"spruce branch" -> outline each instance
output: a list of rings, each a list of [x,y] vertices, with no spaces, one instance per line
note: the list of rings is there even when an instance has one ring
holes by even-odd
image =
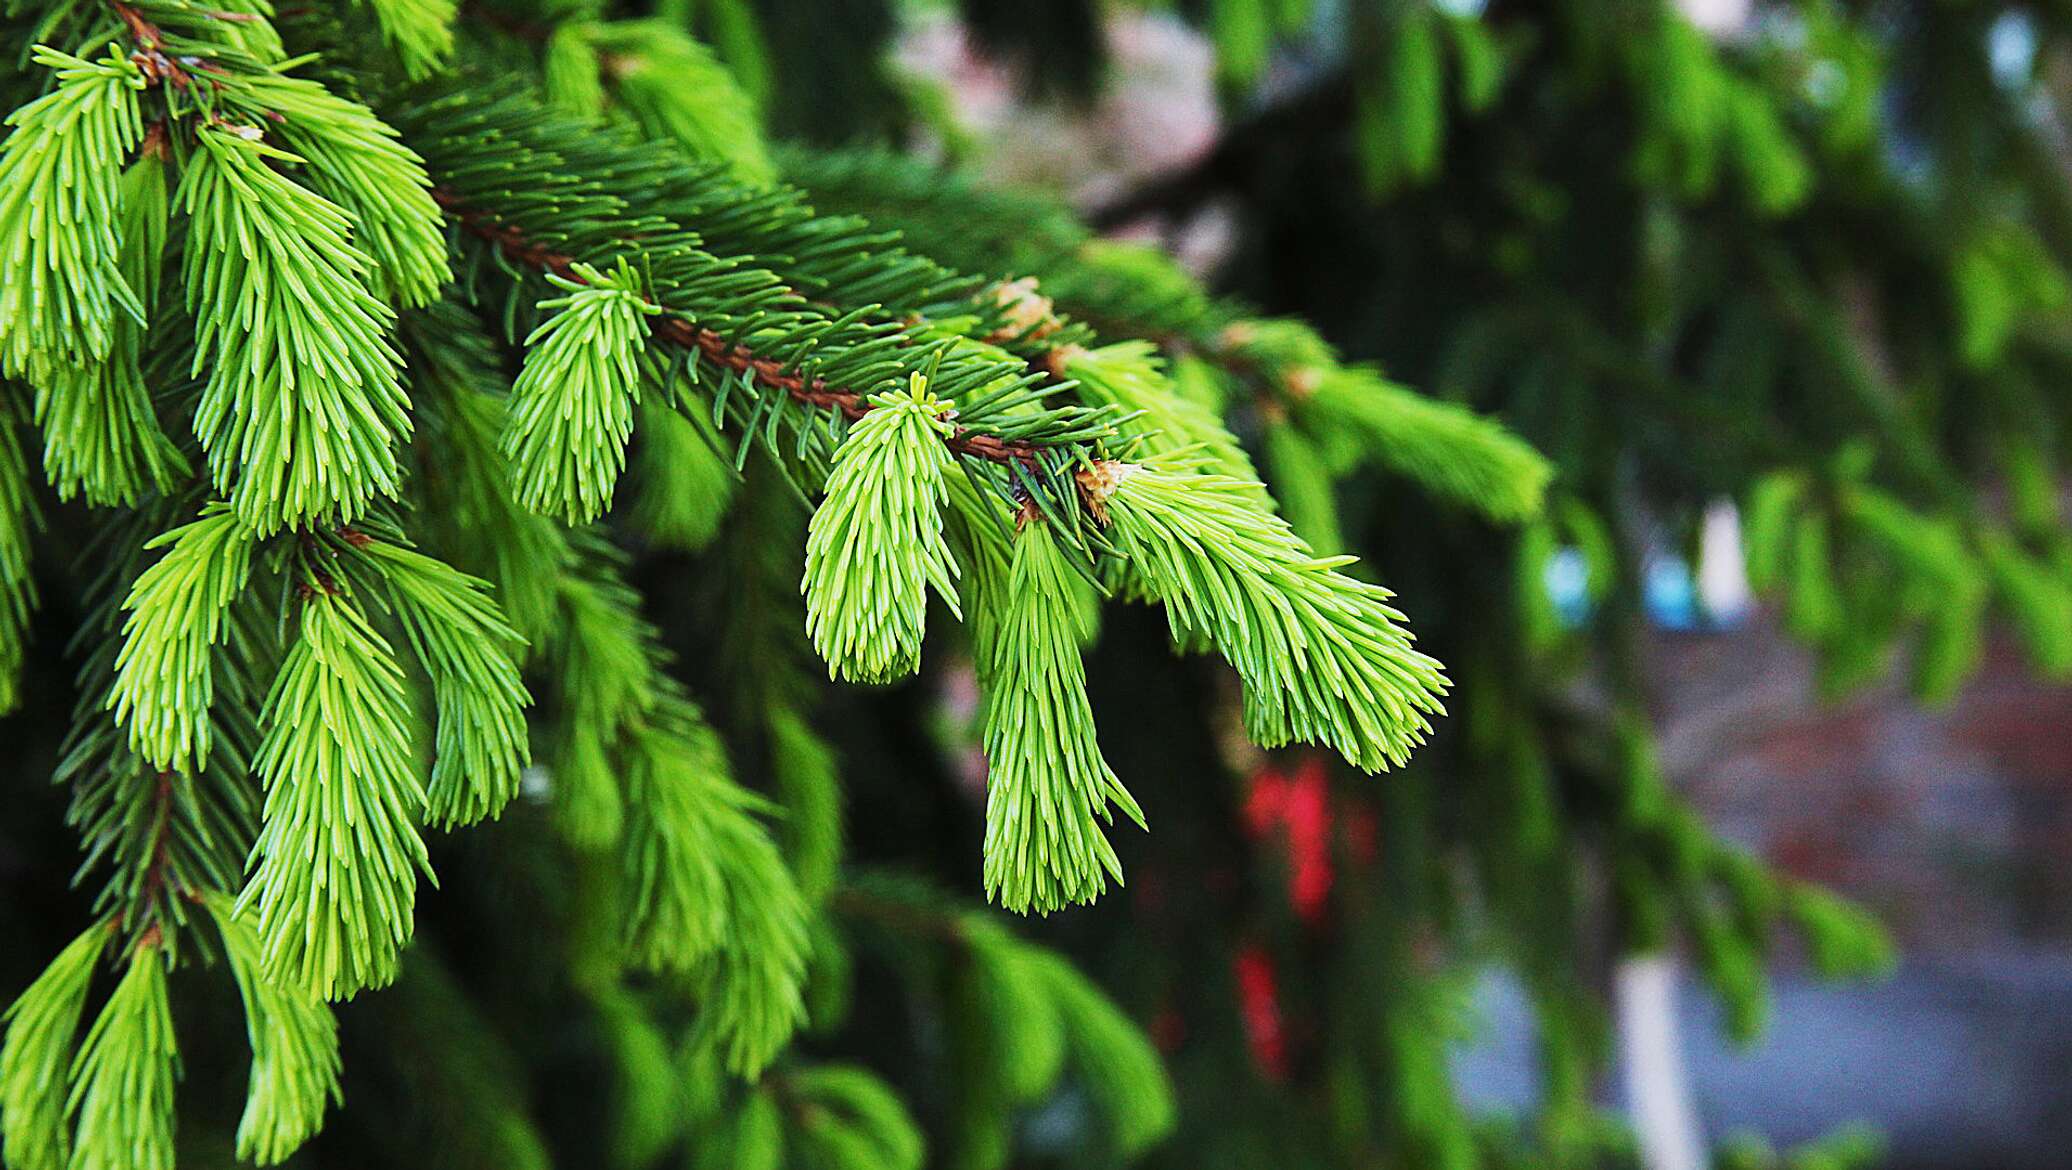
[[[1538,513],[1552,470],[1548,461],[1493,420],[1460,406],[1395,385],[1371,368],[1349,364],[1303,321],[1259,318],[1247,305],[1210,296],[1193,276],[1153,247],[1098,238],[1059,201],[1036,193],[995,188],[908,158],[868,151],[792,152],[784,157],[786,174],[828,204],[899,228],[917,247],[950,263],[1004,275],[990,294],[1009,306],[1013,331],[999,339],[1012,350],[1074,379],[1081,399],[1142,410],[1121,429],[1149,438],[1157,451],[1196,441],[1215,456],[1219,470],[1242,479],[1255,478],[1247,455],[1218,417],[1227,398],[1235,427],[1250,417],[1284,453],[1294,448],[1291,426],[1328,459],[1318,470],[1336,481],[1363,464],[1402,473],[1436,495],[1463,503],[1500,523],[1518,523]],[[1106,332],[1153,341],[1175,361],[1173,378],[1162,376],[1145,340],[1097,346],[1088,326],[1064,316],[1067,311]],[[1314,478],[1306,486],[1306,524],[1335,528],[1335,502]],[[1207,394],[1188,393],[1182,381],[1197,382]]]
[[[497,445],[504,422],[509,377],[502,368],[502,355],[474,313],[445,299],[424,310],[403,313],[398,334],[407,354],[412,394],[421,424],[412,443],[413,475],[419,502],[418,521],[453,562],[493,582],[498,607],[527,642],[529,654],[539,655],[558,627],[563,576],[572,555],[566,535],[557,523],[523,508],[512,495],[509,470]]]
[[[1075,382],[1079,396],[1093,404],[1114,406],[1124,419],[1117,427],[1124,435],[1141,439],[1148,451],[1170,453],[1198,447],[1207,457],[1208,465],[1218,472],[1244,481],[1258,478],[1248,454],[1210,408],[1179,393],[1164,371],[1164,364],[1150,341],[1123,341],[1093,349],[1074,343],[1049,350],[1043,360],[1058,376]],[[1260,500],[1270,504],[1261,490]]]
[[[135,48],[132,58],[150,84],[168,83],[183,89],[192,84],[191,77],[176,56],[167,54],[164,32],[134,5],[117,0],[108,0],[108,6],[127,29]]]
[[[785,394],[802,405],[834,412],[850,422],[861,419],[873,408],[867,393],[797,373],[780,361],[757,354],[750,345],[734,341],[681,315],[665,311],[651,324],[654,337],[682,349],[696,351],[717,366],[746,376],[757,384]],[[468,203],[450,190],[435,188],[432,196],[465,231],[495,245],[503,255],[519,265],[579,284],[584,283],[575,258],[530,240],[522,229]],[[1000,464],[1029,463],[1036,459],[1041,446],[1031,441],[1007,438],[952,424],[941,440],[955,454]]]
[[[1115,1149],[1125,1158],[1136,1156],[1171,1132],[1177,1120],[1177,1102],[1159,1054],[1147,1036],[1087,975],[1058,953],[1033,949],[1026,961],[1034,965],[1056,1008],[1065,1034],[1069,1065],[1098,1106]]]
[[[36,588],[30,569],[31,536],[39,521],[29,468],[10,409],[0,401],[0,716],[13,711],[19,702],[19,675],[23,662],[30,614],[36,602]]]
[[[244,96],[268,113],[267,131],[288,153],[304,160],[309,187],[349,212],[354,224],[353,243],[372,260],[371,291],[378,297],[410,308],[435,301],[450,275],[440,210],[431,198],[423,160],[399,142],[397,132],[360,103],[338,97],[317,82],[304,78],[274,74],[250,77],[241,84]]]
[[[1149,1037],[1103,991],[1061,955],[1015,934],[994,916],[960,905],[910,877],[869,871],[851,878],[834,896],[830,905],[852,923],[871,928],[886,953],[906,957],[918,947],[947,952],[953,982],[951,1024],[959,1109],[949,1164],[998,1167],[1009,1155],[1013,1109],[1039,1103],[1068,1069],[1102,1118],[1115,1149],[1126,1156],[1139,1152],[1171,1131],[1176,1119],[1174,1088]]]
[[[454,50],[454,23],[459,5],[457,0],[358,0],[374,13],[384,37],[403,64],[407,76],[414,82],[440,71]]]
[[[658,634],[639,617],[639,597],[612,573],[605,571],[610,562],[601,556],[571,575],[558,596],[564,624],[550,647],[551,661],[559,665],[558,691],[565,713],[552,737],[547,763],[557,781],[551,798],[558,826],[570,842],[582,848],[601,849],[620,839],[626,812],[621,770],[615,763],[624,731],[639,724],[658,700],[660,683],[652,643]]]
[[[185,458],[159,424],[143,366],[147,331],[141,323],[122,314],[113,321],[111,346],[105,362],[51,364],[36,380],[35,420],[44,435],[44,471],[62,499],[80,495],[97,505],[132,505],[147,491],[168,492],[190,472]],[[147,312],[154,309],[168,227],[167,150],[161,125],[149,130],[136,158],[121,179],[120,273]]]
[[[698,1027],[724,1054],[728,1068],[751,1079],[773,1060],[805,1015],[801,987],[807,959],[807,908],[775,845],[754,816],[768,806],[728,777],[724,747],[696,707],[677,694],[659,702],[652,723],[633,735],[627,762],[628,802],[624,866],[634,908],[627,924],[627,947],[637,966],[693,974],[707,1006]]]
[[[172,693],[185,686],[189,694],[156,694],[157,721],[169,729],[188,716],[169,718],[165,713],[192,703],[198,690],[209,697],[191,708],[197,726],[182,734],[191,751],[185,772],[154,765],[130,745],[140,708],[128,727],[117,716],[118,661],[125,649],[123,604],[144,576],[155,518],[131,513],[106,531],[98,546],[111,552],[110,563],[88,589],[86,652],[78,673],[78,695],[52,780],[71,793],[64,820],[79,834],[84,854],[78,878],[103,867],[108,877],[94,900],[97,913],[112,916],[128,939],[186,925],[192,898],[204,891],[236,888],[257,818],[257,798],[248,785],[246,762],[258,737],[255,722],[273,637],[265,606],[239,587],[220,608],[206,594],[219,587],[204,577],[174,574],[165,586],[195,591],[189,620],[219,627],[213,639],[159,659],[167,676],[159,680]],[[188,653],[206,657],[199,683],[188,675]],[[207,551],[207,541],[167,553],[170,560]],[[221,555],[225,561],[249,557],[234,545]],[[127,664],[134,683],[144,668],[135,660]],[[233,579],[240,573],[235,565],[223,566]],[[167,600],[162,587],[152,608]],[[206,758],[192,752],[205,741]]]
[[[647,136],[679,145],[697,159],[721,162],[743,183],[760,186],[774,182],[777,172],[764,143],[757,104],[713,52],[664,18],[617,21],[564,20],[546,39],[543,68],[545,87],[557,106],[581,116],[596,117],[610,108],[634,122]]]
[[[926,1143],[919,1126],[896,1093],[876,1075],[858,1066],[817,1065],[785,1072],[777,1086],[795,1123],[791,1144],[811,1164],[859,1170],[867,1166],[887,1170],[920,1170],[926,1161]]]
[[[1396,385],[1370,367],[1342,364],[1335,351],[1305,324],[1290,320],[1244,320],[1227,325],[1215,337],[1215,359],[1313,437],[1329,468],[1340,474],[1362,463],[1377,464],[1406,476],[1436,495],[1471,507],[1498,523],[1519,523],[1540,513],[1553,468],[1546,458],[1489,417]]]

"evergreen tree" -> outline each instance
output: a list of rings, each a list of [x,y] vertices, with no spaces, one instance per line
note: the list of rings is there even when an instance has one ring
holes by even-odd
[[[1464,9],[1361,0],[1334,23],[1289,0],[1182,5],[1212,31],[1238,125],[1206,163],[1109,211],[1177,213],[1257,183],[1231,282],[1283,317],[1209,291],[1154,249],[1102,240],[1050,196],[994,189],[894,152],[825,146],[928,122],[930,95],[875,65],[893,15],[873,0],[685,2],[8,0],[0,88],[0,696],[6,751],[0,911],[0,1160],[13,1170],[189,1164],[803,1166],[1594,1164],[1626,1153],[1592,1103],[1604,1052],[1601,954],[1688,945],[1743,1036],[1761,1027],[1766,958],[1788,925],[1825,975],[1881,971],[1890,952],[1860,911],[1715,839],[1663,782],[1636,653],[1642,554],[1721,494],[1745,501],[1750,570],[1845,687],[1907,644],[1924,694],[1948,695],[2003,612],[2050,674],[2072,669],[2072,568],[2051,473],[2067,204],[2040,81],[1996,81],[1984,38],[1996,5],[1902,5],[1901,19],[1803,0],[1745,43],[1714,44],[1657,0]],[[1538,1008],[1545,1102],[1530,1126],[1480,1126],[1456,1100],[1445,1063],[1470,973],[1494,963],[1519,973]],[[1066,97],[1100,83],[1099,5],[966,3],[982,41]],[[1591,565],[1588,618],[1554,613],[1542,580],[1563,545]],[[1254,106],[1276,51],[1326,60],[1316,89]],[[953,774],[975,752],[985,791],[968,800]],[[2058,18],[2019,10],[2049,48]],[[1886,114],[1884,70],[1913,104]]]

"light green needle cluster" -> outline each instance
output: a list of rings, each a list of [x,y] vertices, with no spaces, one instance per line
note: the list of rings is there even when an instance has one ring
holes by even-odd
[[[426,808],[431,824],[452,828],[497,816],[517,791],[521,773],[531,757],[523,710],[531,702],[519,673],[517,653],[523,642],[498,611],[486,582],[462,574],[436,559],[387,541],[368,541],[360,549],[380,567],[415,654],[431,675],[438,718]]]
[[[236,1134],[237,1157],[265,1166],[279,1163],[319,1130],[328,1108],[343,1099],[338,1085],[341,1067],[336,1022],[330,1008],[305,988],[279,981],[265,968],[259,941],[247,919],[237,914],[231,897],[219,893],[208,895],[204,904],[216,924],[243,1006],[252,1061],[245,1107]]]
[[[607,99],[602,77],[602,63],[595,41],[596,22],[569,20],[558,24],[547,38],[542,57],[542,89],[547,100],[557,109],[585,122],[599,121],[604,115]]]
[[[112,343],[105,361],[49,363],[36,378],[35,420],[44,432],[44,471],[62,499],[80,495],[96,505],[131,505],[148,490],[165,493],[188,474],[187,462],[159,425],[142,367],[146,329],[140,321],[119,314],[112,323]],[[119,275],[147,311],[154,307],[168,229],[169,201],[165,160],[146,150],[123,174],[120,193],[121,225]]]
[[[116,658],[116,679],[107,701],[118,722],[127,728],[130,748],[158,768],[189,776],[205,767],[211,748],[210,708],[214,695],[212,664],[217,645],[226,635],[225,615],[245,586],[256,541],[252,533],[225,505],[213,504],[196,520],[153,539],[145,548],[168,548],[165,555],[139,575],[124,603],[123,645]]]
[[[930,586],[954,612],[960,612],[955,580],[959,572],[943,536],[943,513],[953,461],[942,440],[951,432],[950,405],[928,393],[926,378],[916,373],[905,392],[887,391],[871,398],[875,408],[852,427],[835,458],[824,498],[809,524],[804,582],[808,634],[835,679],[872,683],[892,682],[918,670]]]
[[[628,923],[628,943],[635,963],[651,969],[689,969],[721,943],[728,916],[720,843],[714,836],[722,819],[711,816],[715,797],[745,812],[755,799],[743,789],[714,787],[724,763],[719,745],[709,726],[686,721],[682,726],[636,736],[625,777],[633,813],[626,849],[627,875],[637,890],[633,905],[645,909]]]
[[[313,80],[276,74],[250,79],[248,96],[282,119],[268,132],[288,151],[308,161],[308,186],[346,210],[354,221],[354,243],[375,263],[369,281],[376,295],[414,308],[434,301],[450,276],[442,215],[432,198],[423,159],[399,141],[396,131],[361,104],[336,96]]]
[[[71,1072],[73,1083],[67,1106],[77,1127],[67,1170],[174,1170],[174,1093],[178,1070],[178,1053],[168,995],[166,957],[160,945],[140,945],[131,952],[125,972],[87,1034]]]
[[[374,14],[384,37],[403,65],[407,75],[414,80],[432,75],[451,57],[455,45],[454,23],[458,8],[457,0],[361,0]]]
[[[101,361],[110,352],[117,309],[141,320],[143,312],[119,270],[120,179],[129,153],[142,138],[141,75],[111,46],[107,60],[90,61],[38,46],[33,60],[58,74],[54,90],[14,111],[5,121],[11,130],[0,150],[0,374],[38,378],[45,369]]]
[[[1121,865],[1101,826],[1112,821],[1111,802],[1142,827],[1144,814],[1100,755],[1079,647],[1087,627],[1072,591],[1074,575],[1047,524],[1031,519],[1016,536],[1007,590],[993,645],[980,645],[987,696],[984,742],[988,771],[983,877],[988,895],[1010,910],[1048,912],[1073,903],[1091,903],[1106,887],[1107,876],[1121,882]]]
[[[1082,396],[1094,403],[1118,407],[1127,416],[1117,425],[1122,434],[1143,439],[1151,452],[1168,453],[1198,446],[1222,473],[1244,480],[1257,479],[1249,456],[1208,405],[1181,394],[1167,374],[1156,347],[1147,341],[1120,341],[1091,350],[1075,347],[1064,350],[1055,362],[1061,373],[1077,382]]]
[[[74,1045],[96,962],[111,938],[108,923],[96,923],[61,951],[0,1018],[5,1027],[5,1042],[0,1044],[0,1160],[14,1170],[61,1170],[68,1163],[71,1145],[65,1123],[68,1079],[73,1062]]]
[[[661,311],[641,296],[634,274],[623,266],[609,275],[578,265],[576,281],[550,274],[547,278],[569,295],[539,303],[553,313],[526,338],[527,354],[510,398],[500,445],[511,466],[517,497],[527,509],[581,523],[596,519],[610,508],[616,484],[623,469],[641,384],[639,357],[648,335],[647,318]]]
[[[200,126],[176,200],[190,218],[185,270],[189,305],[198,320],[194,372],[209,376],[194,418],[213,480],[241,516],[264,536],[301,522],[353,522],[377,495],[393,495],[400,484],[395,444],[409,433],[408,403],[398,379],[399,356],[385,335],[394,313],[364,285],[372,261],[353,243],[351,215],[277,168],[303,161],[260,140],[258,130],[214,124]]]
[[[711,1009],[700,1017],[732,1070],[752,1078],[775,1057],[805,1014],[800,986],[807,950],[806,906],[786,871],[782,855],[754,817],[768,806],[729,778],[724,749],[712,728],[688,701],[672,696],[659,703],[653,723],[634,736],[626,771],[627,805],[624,876],[633,894],[626,938],[631,959],[641,967],[692,974]]]
[[[1335,445],[1326,448],[1341,466],[1370,459],[1407,476],[1436,495],[1459,502],[1503,523],[1523,520],[1539,513],[1553,468],[1543,455],[1488,416],[1406,389],[1363,367],[1344,367],[1322,376],[1311,390],[1296,396],[1294,412],[1318,434],[1336,437]]]
[[[273,0],[209,0],[206,9],[215,19],[206,27],[211,37],[263,64],[278,66],[286,60],[286,50],[273,20],[277,13]]]
[[[682,144],[695,159],[724,163],[738,179],[751,184],[769,184],[776,179],[776,168],[763,141],[761,110],[729,70],[709,49],[662,19],[589,25],[616,100],[649,136]]]
[[[254,907],[267,968],[278,980],[329,1000],[349,998],[362,988],[384,986],[394,978],[400,951],[411,935],[417,873],[430,867],[416,824],[426,798],[412,768],[409,730],[412,720],[402,672],[388,643],[373,629],[357,603],[345,594],[314,586],[302,604],[299,629],[266,703],[265,734],[252,765],[266,790],[252,874],[239,911]]]
[[[1275,747],[1298,741],[1328,745],[1369,773],[1402,764],[1426,735],[1448,684],[1437,661],[1414,650],[1386,589],[1339,573],[1355,557],[1317,557],[1282,520],[1258,510],[1248,483],[1167,460],[1140,464],[1102,462],[1084,477],[1090,496],[1103,503],[1112,521],[1111,535],[1150,591],[1165,604],[1176,638],[1204,633],[1244,679],[1246,733],[1261,746]]]

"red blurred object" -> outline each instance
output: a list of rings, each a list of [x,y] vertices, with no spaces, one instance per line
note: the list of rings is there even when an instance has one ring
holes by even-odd
[[[1269,1080],[1277,1083],[1285,1079],[1287,1070],[1286,1043],[1279,1003],[1275,971],[1271,958],[1257,945],[1247,945],[1239,950],[1233,962],[1241,1015],[1249,1047],[1259,1071]]]
[[[1279,831],[1287,852],[1289,873],[1288,892],[1290,904],[1304,922],[1314,927],[1321,921],[1334,878],[1329,847],[1332,821],[1327,770],[1321,757],[1308,756],[1288,775],[1272,767],[1263,767],[1251,777],[1244,813],[1247,830],[1257,839]]]

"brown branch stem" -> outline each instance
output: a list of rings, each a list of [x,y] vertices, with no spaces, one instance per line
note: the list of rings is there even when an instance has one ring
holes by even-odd
[[[676,313],[666,312],[658,318],[653,332],[664,341],[682,348],[696,350],[717,365],[743,373],[761,385],[787,393],[794,401],[817,408],[838,411],[853,422],[873,409],[865,396],[857,391],[787,371],[782,362],[755,354],[748,346],[728,343],[720,334]],[[583,284],[574,258],[529,239],[522,230],[467,205],[464,199],[443,188],[433,188],[432,197],[467,232],[496,245],[506,257],[526,267],[555,274],[565,280]],[[955,426],[944,441],[953,452],[999,463],[1034,463],[1038,448],[1033,444]]]
[[[163,32],[136,8],[119,0],[110,0],[110,7],[125,25],[136,48],[131,58],[151,84],[167,82],[182,90],[192,85],[192,76],[181,64],[163,52]]]

